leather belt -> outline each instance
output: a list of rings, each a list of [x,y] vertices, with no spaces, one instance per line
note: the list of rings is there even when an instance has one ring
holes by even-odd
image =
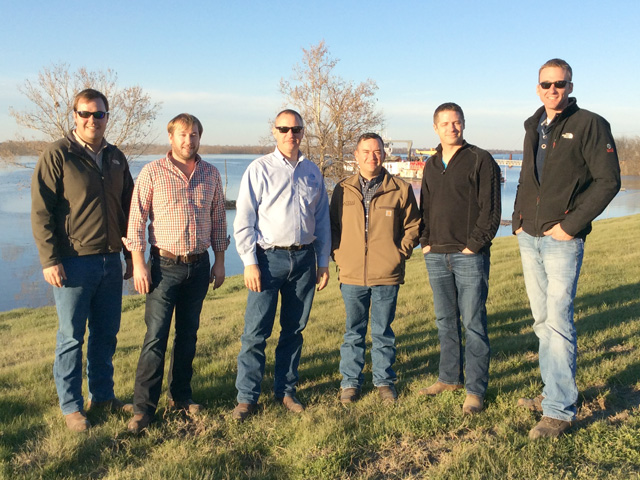
[[[294,251],[298,251],[309,248],[310,245],[293,245],[289,246],[272,246],[273,249],[281,250]]]
[[[171,252],[164,250],[160,249],[155,246],[151,246],[151,253],[161,257],[173,260],[177,263],[182,263],[187,264],[194,263],[208,256],[208,251],[203,252],[184,255],[176,255]]]

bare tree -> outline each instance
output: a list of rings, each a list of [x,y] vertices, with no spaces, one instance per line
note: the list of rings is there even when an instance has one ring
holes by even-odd
[[[332,72],[339,61],[331,58],[326,43],[322,41],[308,50],[304,49],[302,62],[293,67],[292,82],[281,78],[280,91],[286,98],[286,103],[298,109],[305,121],[305,135],[302,148],[306,155],[318,165],[324,177],[336,180],[343,176],[345,155],[352,153],[359,135],[368,131],[375,131],[381,129],[383,124],[383,116],[376,108],[375,94],[378,88],[376,82],[370,79],[356,85],[352,82],[343,79]]]
[[[622,175],[640,175],[640,136],[630,137],[625,136],[614,139],[617,147],[621,170]]]
[[[121,149],[129,158],[141,155],[154,139],[150,138],[152,125],[162,103],[152,102],[151,98],[140,86],[126,87],[119,87],[117,83],[117,73],[111,69],[91,71],[83,67],[72,73],[68,64],[62,63],[42,68],[36,81],[26,80],[18,90],[30,100],[34,108],[29,111],[20,111],[10,108],[10,113],[19,125],[41,132],[50,141],[54,141],[67,135],[74,125],[72,114],[74,97],[80,91],[86,88],[93,88],[103,93],[109,101],[110,106],[109,121],[107,125],[106,138]]]

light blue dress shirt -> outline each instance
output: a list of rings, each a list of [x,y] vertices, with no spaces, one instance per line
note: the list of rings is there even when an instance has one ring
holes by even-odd
[[[317,166],[300,153],[295,168],[276,148],[274,152],[254,160],[247,168],[242,178],[236,204],[236,215],[234,223],[234,235],[237,250],[245,266],[257,264],[256,244],[265,249],[277,246],[285,246],[314,244],[318,267],[328,267],[331,243],[328,199],[323,178]]]

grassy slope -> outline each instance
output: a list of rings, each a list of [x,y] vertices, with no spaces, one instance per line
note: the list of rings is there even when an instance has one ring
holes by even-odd
[[[159,419],[145,436],[133,437],[126,433],[127,415],[89,413],[94,427],[87,436],[68,433],[60,416],[51,372],[55,339],[56,317],[54,308],[14,310],[0,315],[0,475],[9,478],[433,478],[630,478],[640,473],[640,254],[637,247],[640,215],[597,222],[589,238],[576,303],[576,317],[579,341],[578,384],[580,391],[579,421],[572,434],[559,440],[527,441],[527,433],[537,420],[533,413],[514,407],[517,397],[536,395],[541,388],[537,364],[537,341],[532,329],[515,238],[498,238],[493,248],[488,310],[493,354],[486,411],[471,419],[460,414],[464,392],[448,393],[434,399],[419,398],[416,390],[436,380],[439,351],[430,291],[422,258],[418,254],[409,261],[407,280],[401,291],[394,328],[397,336],[400,402],[394,407],[383,407],[372,389],[370,366],[366,371],[365,395],[361,402],[346,410],[337,402],[339,350],[343,332],[344,310],[334,272],[329,288],[317,294],[305,339],[300,371],[299,397],[309,408],[300,418],[287,414],[272,399],[274,337],[269,341],[261,413],[243,424],[235,424],[229,416],[234,404],[235,359],[239,350],[246,293],[240,276],[228,279],[220,290],[210,293],[203,310],[193,384],[195,398],[207,405],[207,413],[193,421],[164,410],[165,398],[161,400]],[[131,401],[136,363],[144,332],[143,297],[127,297],[116,356],[116,394]]]

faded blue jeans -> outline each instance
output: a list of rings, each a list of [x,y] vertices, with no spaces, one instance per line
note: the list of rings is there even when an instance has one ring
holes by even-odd
[[[398,380],[392,367],[396,357],[395,336],[391,326],[395,314],[399,285],[369,286],[364,286],[341,284],[340,288],[344,301],[346,313],[346,331],[341,349],[340,371],[343,377],[341,384],[342,389],[353,387],[360,389],[364,380],[363,370],[365,362],[365,338],[369,321],[369,312],[371,309],[371,330],[372,344],[371,351],[373,378],[373,383],[376,387],[393,385]]]
[[[428,253],[424,256],[433,293],[435,314],[440,346],[439,381],[452,385],[464,384],[468,393],[484,398],[488,384],[490,356],[490,346],[487,329],[487,320],[486,305],[490,264],[490,255],[485,253],[473,254],[454,253],[448,254]],[[465,346],[462,341],[462,325],[465,330]]]
[[[62,263],[67,278],[62,287],[52,287],[58,315],[58,326],[53,373],[61,410],[64,415],[83,410],[82,383],[82,347],[88,319],[87,371],[89,398],[93,401],[100,402],[109,400],[114,398],[113,366],[112,359],[117,343],[116,337],[120,327],[123,277],[121,258],[119,252],[105,255],[92,255],[62,258]]]
[[[280,321],[281,331],[275,354],[274,395],[278,398],[295,395],[298,378],[298,368],[303,342],[302,333],[307,323],[315,291],[316,279],[316,255],[312,244],[301,250],[294,251],[275,249],[263,250],[258,248],[257,255],[261,276],[262,292],[249,291],[244,322],[244,329],[241,339],[241,350],[238,356],[236,385],[238,403],[257,404],[261,391],[261,384],[264,374],[266,358],[265,353],[266,341],[270,336],[273,328],[278,300],[281,295]]]
[[[534,321],[533,329],[539,340],[539,361],[541,376],[544,384],[542,408],[545,416],[561,420],[570,421],[575,418],[578,389],[575,381],[577,350],[577,338],[573,315],[574,311],[573,305],[584,252],[584,240],[577,238],[567,241],[557,241],[550,236],[534,237],[522,231],[517,236],[520,248],[525,284]]]

